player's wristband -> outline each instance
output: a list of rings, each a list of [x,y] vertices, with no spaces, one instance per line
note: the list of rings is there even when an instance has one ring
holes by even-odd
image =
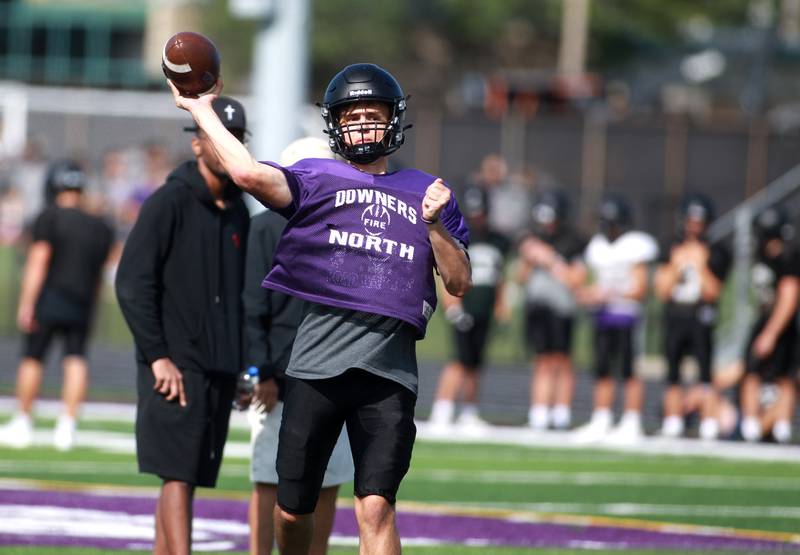
[[[438,218],[431,220],[426,219],[424,216],[420,216],[421,221],[426,224],[428,225],[432,225],[438,222]]]

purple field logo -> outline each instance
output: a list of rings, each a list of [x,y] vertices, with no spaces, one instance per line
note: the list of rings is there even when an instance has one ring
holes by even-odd
[[[695,526],[624,521],[617,524],[606,518],[576,517],[559,522],[556,514],[541,518],[533,514],[501,515],[454,509],[443,512],[415,505],[413,511],[400,507],[397,518],[398,527],[405,545],[443,545],[442,553],[446,553],[446,545],[465,545],[605,549],[681,549],[706,553],[722,550],[736,550],[750,552],[799,552],[800,542],[779,539],[790,535],[764,532],[759,538],[753,533]],[[124,549],[151,549],[153,538],[153,515],[157,499],[150,495],[132,495],[94,494],[85,492],[29,489],[0,489],[0,546],[20,545],[58,547],[91,547],[111,550]],[[246,550],[248,541],[247,502],[243,500],[198,498],[195,503],[193,546],[196,551]],[[358,530],[352,508],[338,508],[331,543],[335,545],[356,545]]]

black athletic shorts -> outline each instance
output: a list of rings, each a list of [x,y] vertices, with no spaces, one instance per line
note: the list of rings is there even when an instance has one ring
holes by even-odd
[[[752,329],[748,341],[745,355],[746,367],[746,372],[758,374],[762,379],[772,381],[779,378],[790,376],[796,368],[798,362],[797,358],[796,345],[798,337],[798,328],[797,319],[793,317],[778,338],[772,355],[764,359],[756,359],[752,352],[752,345],[768,321],[768,316],[761,316]]]
[[[619,368],[621,377],[626,380],[631,378],[633,374],[633,337],[634,327],[595,327],[594,331],[595,363],[595,373],[597,378],[608,378],[611,374],[612,368]]]
[[[469,369],[478,370],[483,363],[485,350],[491,324],[491,318],[476,318],[473,327],[466,331],[461,331],[452,326],[453,337],[456,353],[456,360]]]
[[[54,337],[59,336],[63,338],[65,356],[85,356],[89,329],[88,322],[79,324],[40,324],[34,332],[24,335],[24,349],[23,356],[41,361],[43,360]]]
[[[713,341],[713,325],[703,322],[696,313],[672,313],[666,312],[664,320],[664,353],[667,361],[668,369],[667,382],[671,385],[676,385],[680,383],[680,369],[683,358],[691,355],[698,363],[700,383],[705,384],[711,384]]]
[[[543,306],[534,305],[526,307],[525,322],[526,344],[537,354],[570,354],[572,341],[573,317],[560,315],[551,309]]]
[[[295,514],[311,514],[315,509],[327,464],[343,424],[346,424],[355,468],[354,489],[355,496],[380,495],[394,505],[399,484],[409,468],[416,429],[413,418],[416,401],[414,393],[398,383],[358,369],[351,369],[343,374],[332,378],[309,380],[287,377],[283,414],[279,437],[277,460],[278,484],[277,501],[282,510]]]
[[[236,384],[236,376],[206,374],[194,371],[183,371],[183,382],[187,403],[187,407],[181,407],[177,400],[167,402],[164,395],[154,390],[154,375],[149,366],[139,363],[137,383],[138,395],[136,426],[137,454],[140,472],[154,474],[165,480],[175,480],[202,487],[215,487],[225,445]]]

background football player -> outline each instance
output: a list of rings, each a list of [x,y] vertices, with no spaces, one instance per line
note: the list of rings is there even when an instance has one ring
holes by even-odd
[[[582,289],[579,294],[580,300],[591,308],[594,333],[594,354],[596,378],[594,389],[594,408],[590,422],[574,432],[577,441],[595,441],[601,439],[612,431],[612,409],[616,386],[611,372],[615,369],[624,382],[624,412],[618,426],[613,431],[612,439],[622,442],[634,442],[643,435],[641,413],[644,401],[644,387],[642,381],[634,372],[635,334],[640,318],[642,303],[648,291],[648,265],[657,258],[658,248],[653,238],[643,232],[632,230],[633,216],[631,207],[625,199],[616,195],[605,195],[599,207],[600,231],[592,237],[586,249],[585,260],[594,278],[594,283]]]
[[[568,201],[561,190],[550,190],[537,194],[532,211],[533,226],[520,242],[519,250],[518,281],[523,284],[525,307],[525,341],[533,356],[528,424],[533,429],[542,430],[550,426],[556,429],[568,429],[571,422],[571,406],[575,380],[571,358],[571,350],[573,323],[578,309],[574,291],[585,282],[587,273],[582,254],[587,243],[568,225]]]
[[[701,194],[689,194],[682,200],[678,220],[678,235],[668,247],[662,250],[663,257],[655,278],[655,293],[664,303],[664,353],[668,364],[667,388],[664,395],[664,417],[661,434],[668,437],[678,437],[684,433],[684,403],[680,372],[682,360],[687,356],[693,357],[698,365],[700,382],[705,389],[699,432],[701,439],[717,438],[719,428],[715,413],[715,396],[712,381],[713,332],[717,317],[717,304],[731,261],[729,250],[719,243],[710,245],[705,236],[706,230],[714,215],[713,206],[709,198]]]

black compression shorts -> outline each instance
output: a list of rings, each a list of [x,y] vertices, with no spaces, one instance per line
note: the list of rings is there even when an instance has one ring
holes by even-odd
[[[763,315],[752,328],[747,345],[745,357],[746,365],[746,372],[758,374],[764,380],[773,380],[789,376],[796,369],[798,361],[796,357],[798,328],[797,320],[793,317],[778,338],[772,354],[764,359],[757,359],[752,352],[752,345],[766,324],[768,317]]]
[[[147,365],[139,364],[137,379],[138,396],[136,425],[137,455],[140,472],[154,474],[165,480],[176,480],[200,487],[215,487],[225,445],[236,384],[235,376],[219,376],[190,371],[183,371],[183,381],[187,402],[187,407],[181,407],[177,401],[166,401],[165,396],[153,389],[155,379],[152,371]]]
[[[461,331],[454,327],[452,329],[456,353],[456,358],[466,369],[478,370],[483,363],[485,349],[489,333],[491,323],[491,319],[487,318],[478,319],[476,318],[472,327],[466,331]]]
[[[525,318],[525,329],[527,345],[531,348],[535,354],[570,354],[572,338],[573,317],[559,315],[551,309],[543,306],[531,306],[526,309]]]
[[[664,320],[664,352],[668,367],[668,376],[667,380],[670,385],[676,385],[680,383],[680,368],[683,358],[687,356],[693,356],[698,364],[700,383],[707,384],[711,383],[713,343],[713,326],[702,322],[696,314],[671,314],[667,313]]]
[[[602,328],[596,327],[594,331],[595,357],[595,373],[598,378],[606,378],[610,376],[613,368],[618,368],[622,378],[628,381],[633,375],[633,334],[634,328],[628,327],[618,327]]]
[[[355,468],[354,492],[356,496],[380,495],[394,505],[399,484],[409,468],[416,429],[413,419],[416,397],[411,391],[398,383],[358,369],[351,369],[343,374],[332,378],[309,380],[287,377],[286,390],[277,457],[278,487],[278,505],[291,514],[311,514],[315,509],[328,461],[343,424],[346,424]]]

